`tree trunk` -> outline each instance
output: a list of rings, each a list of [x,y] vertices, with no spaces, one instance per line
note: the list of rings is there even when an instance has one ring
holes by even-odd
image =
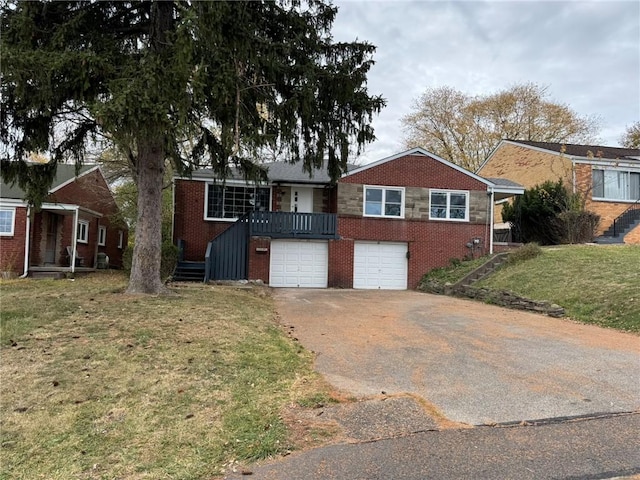
[[[137,201],[138,211],[131,271],[127,293],[134,294],[161,294],[169,292],[160,279],[162,231],[162,194],[164,167],[164,151],[162,139],[157,137],[138,141],[138,154],[137,171],[135,176],[138,189],[138,197]]]

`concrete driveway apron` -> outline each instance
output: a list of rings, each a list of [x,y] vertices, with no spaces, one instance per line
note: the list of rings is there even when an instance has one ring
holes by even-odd
[[[317,354],[316,367],[336,388],[357,396],[407,393],[419,396],[450,420],[475,425],[635,411],[640,408],[640,337],[615,331],[464,300],[409,291],[379,291],[280,289],[273,292],[281,321],[303,345]]]

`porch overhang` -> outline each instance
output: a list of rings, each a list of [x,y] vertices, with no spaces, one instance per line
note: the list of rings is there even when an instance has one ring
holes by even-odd
[[[78,205],[58,203],[43,203],[40,210],[45,212],[52,213],[63,216],[74,216],[73,227],[73,231],[71,239],[71,257],[69,260],[70,265],[66,271],[74,273],[81,267],[76,267],[77,249],[77,232],[80,211],[85,215],[96,218],[100,218],[104,217],[101,213]],[[29,270],[33,270],[31,266]]]
[[[524,187],[515,187],[499,186],[495,186],[497,187],[492,187],[491,191],[493,192],[494,200],[495,201],[503,200],[509,198],[513,197],[517,195],[524,195]]]
[[[82,206],[70,204],[47,203],[43,203],[40,209],[42,211],[54,213],[64,216],[69,216],[76,215],[76,212],[81,212],[89,216],[100,218],[104,215],[100,213]]]

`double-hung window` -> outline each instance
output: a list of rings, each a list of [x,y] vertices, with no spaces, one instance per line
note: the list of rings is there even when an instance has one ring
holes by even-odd
[[[89,222],[88,222],[84,220],[79,220],[77,226],[77,241],[81,243],[88,243],[89,231]]]
[[[15,208],[0,208],[0,236],[14,236],[15,212]]]
[[[98,245],[101,246],[105,246],[106,244],[106,239],[107,227],[102,225],[99,226],[98,235]]]
[[[614,170],[593,169],[592,173],[593,185],[593,198],[598,199],[606,200],[635,201],[640,199],[640,172],[627,171],[618,169]]]
[[[223,185],[208,184],[206,192],[205,218],[210,220],[219,219],[226,219],[235,220],[250,211],[269,211],[270,201],[270,187]]]
[[[404,189],[397,187],[364,186],[364,215],[367,216],[381,217],[404,218]]]
[[[464,221],[468,221],[469,217],[468,213],[469,209],[468,207],[469,193],[464,191],[431,190],[430,195],[430,211],[429,218],[437,220]]]

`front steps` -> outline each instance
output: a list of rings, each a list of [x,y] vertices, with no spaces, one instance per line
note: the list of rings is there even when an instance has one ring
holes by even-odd
[[[457,288],[466,287],[484,278],[495,271],[498,268],[508,260],[508,252],[497,254],[489,259],[489,260],[454,284],[445,286],[445,294],[451,295]]]
[[[172,276],[172,281],[193,282],[203,282],[205,275],[205,263],[202,262],[179,261]]]
[[[600,236],[595,239],[595,243],[602,244],[619,244],[624,243],[624,236],[640,224],[640,209],[630,209],[617,218],[614,223],[616,224],[615,230],[613,224]]]

